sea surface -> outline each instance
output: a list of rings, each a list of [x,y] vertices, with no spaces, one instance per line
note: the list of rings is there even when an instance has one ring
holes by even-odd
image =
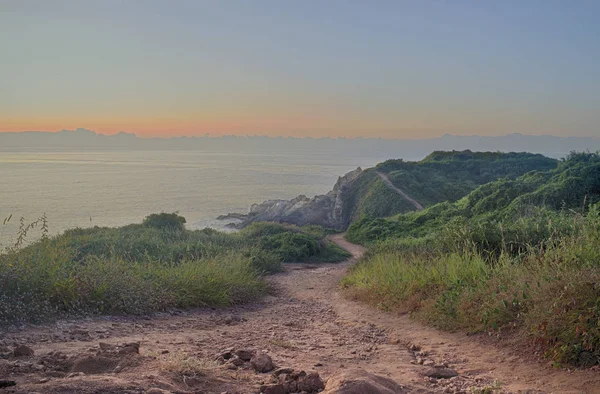
[[[370,167],[387,158],[369,154],[348,156],[343,153],[306,151],[244,153],[235,152],[177,151],[143,151],[50,152],[0,152],[0,246],[7,246],[14,240],[20,217],[27,223],[46,213],[51,234],[56,234],[70,228],[97,226],[119,226],[142,221],[145,216],[152,213],[177,211],[186,218],[188,229],[209,227],[223,230],[226,223],[215,219],[219,215],[234,212],[246,213],[251,204],[270,199],[289,199],[301,194],[309,196],[329,192],[339,176],[358,167]],[[39,237],[39,231],[34,230],[29,238]],[[9,224],[3,224],[4,219],[12,215]]]

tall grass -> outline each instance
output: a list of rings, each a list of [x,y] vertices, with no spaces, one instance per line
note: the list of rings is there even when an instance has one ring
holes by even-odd
[[[26,235],[34,226],[22,224],[23,235],[17,237],[17,242],[0,255],[0,326],[23,322],[42,321],[59,317],[104,314],[140,314],[171,308],[183,308],[208,305],[221,306],[251,301],[264,294],[267,288],[262,276],[282,270],[281,262],[298,261],[341,261],[348,255],[329,244],[317,229],[313,228],[308,232],[296,227],[258,223],[239,233],[227,234],[209,229],[190,231],[183,227],[184,219],[175,214],[150,215],[143,223],[116,228],[96,228],[70,230],[59,236],[49,237],[46,230],[38,241],[25,246]],[[47,229],[47,221],[43,217],[38,224]]]
[[[597,205],[585,216],[563,212],[562,220],[545,223],[549,236],[540,239],[524,234],[531,242],[514,249],[506,241],[498,253],[488,253],[480,241],[486,236],[476,237],[470,231],[455,233],[451,239],[392,240],[375,245],[364,260],[353,268],[342,284],[350,294],[385,309],[413,313],[416,317],[442,329],[453,330],[465,330],[469,332],[515,330],[529,343],[540,347],[557,362],[588,366],[600,363],[600,215]],[[495,236],[502,240],[506,228],[498,223]],[[537,231],[537,226],[531,226],[530,231]]]
[[[176,307],[185,307],[209,305],[220,306],[252,300],[267,289],[261,277],[262,271],[246,252],[227,250],[221,253],[199,258],[164,260],[148,254],[142,259],[137,260],[120,256],[116,253],[106,255],[82,254],[72,246],[71,238],[67,237],[62,240],[56,239],[43,241],[19,251],[0,255],[0,325],[29,321],[40,321],[62,316],[101,314],[139,314]]]

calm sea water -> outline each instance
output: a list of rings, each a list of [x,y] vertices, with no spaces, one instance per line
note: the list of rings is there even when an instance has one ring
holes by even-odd
[[[328,192],[339,176],[359,166],[368,167],[380,162],[385,157],[355,156],[349,157],[339,154],[298,151],[277,154],[267,153],[215,153],[195,151],[122,151],[118,152],[0,152],[0,244],[6,246],[14,237],[20,216],[32,221],[46,212],[53,235],[72,227],[117,226],[139,222],[149,213],[178,211],[187,218],[188,228],[224,228],[224,223],[215,219],[218,215],[231,212],[246,212],[251,204],[270,199],[287,199],[302,194],[311,196]],[[2,225],[2,220],[12,214],[13,218],[9,225]]]

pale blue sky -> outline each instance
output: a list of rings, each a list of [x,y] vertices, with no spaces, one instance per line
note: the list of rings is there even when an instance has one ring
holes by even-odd
[[[415,138],[445,134],[499,134],[512,133],[600,136],[600,1],[158,1],[0,1],[0,131],[37,130],[84,127],[102,132],[133,131],[140,135],[247,134],[334,136],[373,136]]]

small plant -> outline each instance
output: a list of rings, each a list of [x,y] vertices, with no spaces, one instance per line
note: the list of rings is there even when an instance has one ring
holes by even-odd
[[[28,243],[28,237],[33,229],[40,228],[41,236],[41,240],[46,241],[49,237],[49,226],[46,214],[44,213],[41,217],[31,222],[27,222],[25,218],[21,217],[19,220],[19,226],[17,230],[16,237],[12,245],[5,247],[6,251],[11,251],[18,250]],[[10,222],[14,215],[11,214],[3,220],[2,226],[7,226]]]
[[[207,370],[211,370],[219,366],[215,361],[206,360],[194,357],[185,352],[177,351],[163,356],[159,356],[159,363],[160,367],[163,371],[173,373],[181,377],[185,384],[185,380],[189,378],[193,378],[205,375]]]
[[[279,347],[290,350],[294,350],[298,348],[292,343],[281,339],[275,338],[268,341],[272,344]]]
[[[476,388],[474,387],[469,390],[473,394],[493,394],[502,390],[502,385],[499,381],[495,381],[492,385],[489,385],[484,387]]]

